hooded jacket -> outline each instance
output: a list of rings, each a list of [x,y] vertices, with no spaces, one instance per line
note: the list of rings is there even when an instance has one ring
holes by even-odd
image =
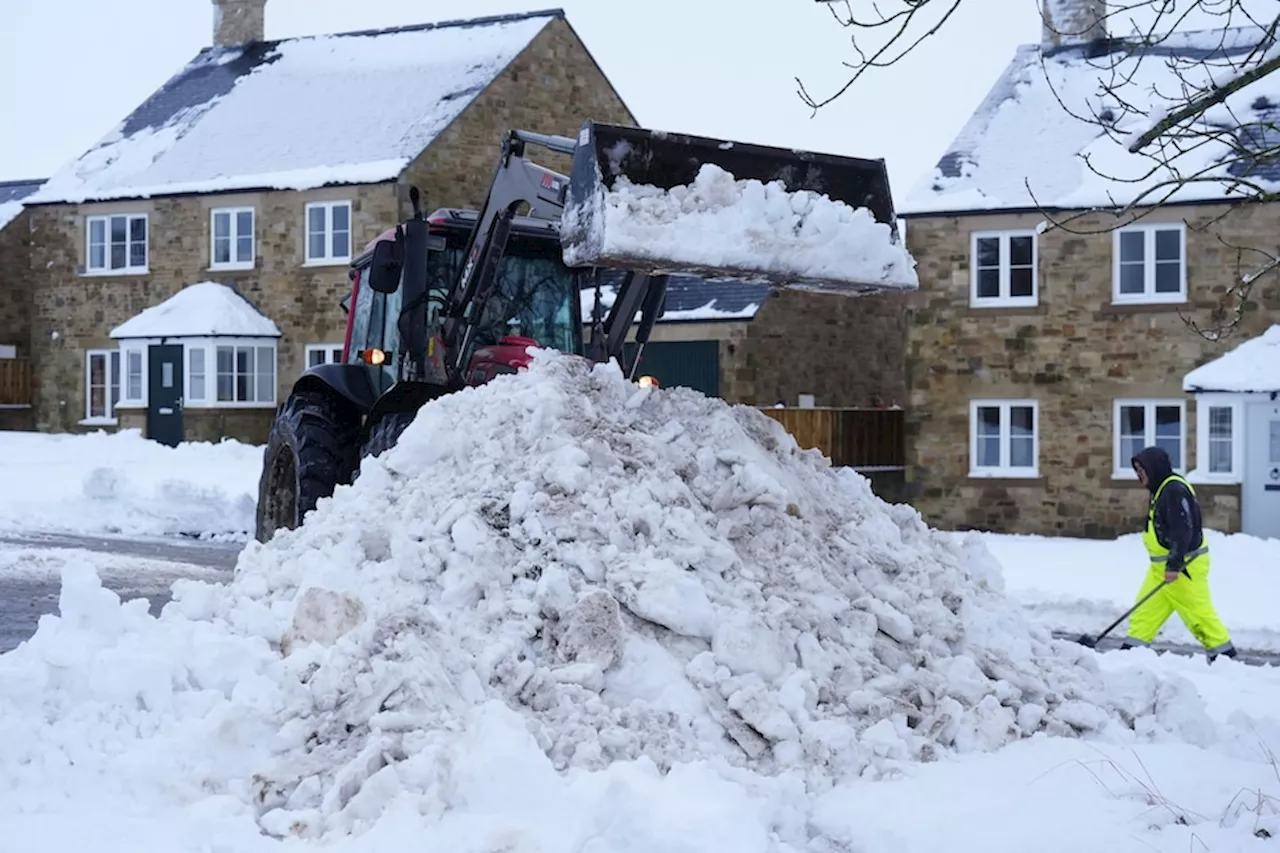
[[[1130,463],[1136,468],[1140,467],[1147,473],[1147,487],[1152,496],[1155,534],[1161,545],[1170,550],[1167,565],[1169,571],[1180,571],[1184,568],[1185,554],[1203,545],[1202,515],[1198,502],[1186,485],[1176,480],[1166,484],[1157,501],[1155,495],[1161,484],[1174,473],[1167,451],[1155,445],[1144,449],[1133,457]]]

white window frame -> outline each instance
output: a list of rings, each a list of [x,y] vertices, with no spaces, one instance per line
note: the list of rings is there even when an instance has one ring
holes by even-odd
[[[1181,465],[1174,465],[1174,473],[1185,474],[1189,453],[1187,433],[1186,400],[1182,398],[1116,398],[1113,402],[1112,431],[1113,435],[1113,479],[1124,480],[1136,480],[1137,476],[1132,467],[1129,456],[1121,453],[1121,409],[1125,407],[1144,407],[1144,434],[1143,447],[1155,445],[1155,408],[1160,407],[1177,407],[1180,412],[1180,427]]]
[[[1221,484],[1241,484],[1244,461],[1243,422],[1244,408],[1242,399],[1237,395],[1196,395],[1196,465],[1190,476],[1194,482]],[[1231,410],[1232,426],[1230,439],[1231,449],[1231,471],[1214,472],[1209,469],[1211,457],[1210,409],[1222,408]]]
[[[84,385],[85,394],[84,419],[79,422],[83,425],[113,425],[118,423],[116,410],[122,400],[125,376],[123,354],[118,348],[86,349],[84,365],[85,372]],[[107,387],[105,415],[94,415],[91,410],[92,400],[92,361],[96,358],[103,358],[105,362],[105,371]],[[116,356],[119,369],[118,399],[116,403],[111,402],[111,357]]]
[[[208,346],[208,354],[206,364],[206,381],[207,403],[208,407],[225,409],[248,408],[275,408],[278,395],[279,375],[279,351],[277,339],[255,338],[216,338]],[[272,363],[272,380],[269,386],[269,399],[239,400],[219,400],[218,387],[219,376],[218,351],[227,347],[238,348],[270,348]],[[257,386],[256,360],[259,355],[255,351],[255,396],[263,390]],[[234,354],[233,356],[233,389],[234,385]]]
[[[144,342],[131,341],[121,344],[121,388],[120,401],[117,405],[117,409],[145,406],[147,402],[148,378],[148,343]],[[136,397],[130,394],[130,356],[136,354],[139,360],[139,393]]]
[[[184,347],[184,408],[208,406],[211,402],[211,388],[216,379],[216,372],[211,365],[210,339],[192,339],[183,341]],[[203,379],[201,393],[196,394],[193,379],[193,356],[197,353],[201,354]]]
[[[1186,226],[1184,222],[1161,222],[1127,226],[1113,231],[1112,264],[1113,289],[1112,296],[1113,304],[1122,305],[1163,304],[1178,304],[1187,302],[1187,253]],[[1156,273],[1155,250],[1157,231],[1176,231],[1179,236],[1179,291],[1172,293],[1159,293],[1155,291]],[[1122,234],[1142,233],[1144,237],[1143,269],[1144,273],[1144,290],[1140,294],[1121,294],[1121,246]]]
[[[974,478],[1007,478],[1030,479],[1039,477],[1040,424],[1038,399],[975,399],[970,401],[969,419],[970,429],[969,477]],[[1015,467],[1009,464],[1011,436],[1009,427],[1011,422],[1010,410],[1015,407],[1030,408],[1032,413],[1033,464],[1029,467]],[[1000,466],[978,467],[978,441],[979,409],[987,407],[1000,409],[1001,434]]]
[[[216,207],[210,210],[209,227],[209,270],[246,270],[254,268],[256,261],[256,209],[251,206]],[[231,261],[220,263],[216,261],[216,223],[219,216],[227,216]],[[250,216],[249,234],[250,247],[249,260],[235,260],[240,237],[244,236],[238,230],[239,215],[247,212]]]
[[[353,204],[349,199],[340,201],[327,201],[307,203],[304,208],[303,232],[305,265],[332,265],[349,263],[352,257],[352,248],[354,237]],[[345,254],[339,255],[333,254],[333,213],[336,208],[343,208],[347,209],[348,226],[347,233],[348,237]],[[317,256],[311,253],[311,212],[315,209],[323,209],[325,213],[325,254]]]
[[[112,213],[85,216],[85,242],[84,275],[96,276],[136,275],[149,273],[149,260],[150,238],[149,213]],[[122,217],[126,221],[125,266],[117,268],[111,268],[111,221]],[[139,219],[144,223],[143,254],[143,264],[134,266],[131,262],[130,239],[133,223]],[[98,267],[93,264],[92,238],[93,224],[102,222],[104,233],[104,266]]]
[[[975,231],[971,233],[970,252],[970,306],[975,307],[1033,307],[1038,305],[1038,264],[1039,236],[1034,229],[1011,229],[1003,230]],[[1029,296],[1010,296],[1011,263],[1010,242],[1011,237],[1030,237],[1032,242],[1031,270],[1032,292]],[[979,297],[978,240],[999,239],[999,287],[1000,295],[995,297]]]
[[[305,344],[304,359],[304,369],[311,367],[311,357],[313,353],[318,352],[322,354],[324,358],[319,364],[342,363],[342,352],[344,347],[344,343],[328,343],[324,344]]]

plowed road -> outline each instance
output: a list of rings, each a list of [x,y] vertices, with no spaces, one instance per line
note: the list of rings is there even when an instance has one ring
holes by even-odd
[[[104,586],[119,594],[122,599],[148,598],[154,615],[170,600],[170,585],[179,578],[188,577],[214,581],[229,579],[242,545],[171,540],[144,540],[52,534],[0,533],[0,550],[16,558],[0,564],[0,653],[11,650],[34,633],[41,615],[57,613],[60,588],[59,566],[62,558],[89,551]]]

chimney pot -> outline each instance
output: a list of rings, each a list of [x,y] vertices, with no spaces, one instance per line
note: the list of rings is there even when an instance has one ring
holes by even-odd
[[[265,40],[265,8],[266,0],[212,0],[214,11],[213,46],[224,48],[237,47]]]

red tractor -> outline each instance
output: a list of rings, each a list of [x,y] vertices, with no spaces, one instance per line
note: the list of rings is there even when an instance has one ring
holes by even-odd
[[[630,376],[663,306],[668,273],[755,278],[786,286],[772,270],[719,270],[675,264],[663,269],[635,269],[634,259],[610,257],[590,246],[590,235],[561,226],[562,212],[587,205],[597,192],[624,174],[633,182],[667,188],[691,183],[703,163],[716,163],[739,179],[781,180],[789,191],[807,188],[867,209],[897,235],[884,161],[844,158],[586,121],[577,140],[516,130],[504,140],[495,177],[479,212],[444,208],[424,217],[417,188],[411,189],[412,217],[379,236],[352,262],[343,362],[312,366],[297,380],[274,418],[264,455],[257,508],[256,538],[267,542],[278,528],[296,528],[320,500],[357,475],[361,459],[391,448],[422,405],[442,395],[528,366],[530,346],[554,348],[598,361],[617,359]],[[528,143],[574,157],[570,177],[535,164],[523,156]],[[585,338],[580,293],[596,291],[589,338]],[[852,278],[819,283],[854,293],[878,288]],[[637,313],[636,354],[628,367],[624,348]],[[571,246],[577,258],[588,257],[590,266],[566,266],[564,256]],[[604,286],[617,293],[606,317],[601,309]]]

